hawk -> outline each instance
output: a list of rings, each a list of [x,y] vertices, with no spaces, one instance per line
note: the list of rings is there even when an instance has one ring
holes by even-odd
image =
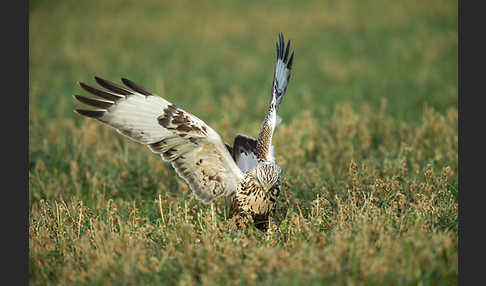
[[[222,196],[232,198],[230,217],[251,217],[259,230],[267,230],[269,216],[273,214],[281,188],[281,169],[275,162],[272,138],[275,129],[281,120],[277,113],[289,83],[294,55],[293,50],[289,58],[290,39],[285,46],[283,34],[279,33],[276,48],[276,62],[270,103],[257,139],[241,134],[236,135],[232,146],[223,141],[217,132],[196,116],[182,109],[129,80],[122,77],[123,86],[95,76],[95,80],[104,90],[79,82],[82,89],[98,97],[96,98],[74,95],[74,99],[97,109],[74,109],[78,114],[95,119],[113,128],[130,139],[147,146],[153,153],[160,154],[163,160],[171,164],[179,176],[185,180],[197,199],[207,204]]]

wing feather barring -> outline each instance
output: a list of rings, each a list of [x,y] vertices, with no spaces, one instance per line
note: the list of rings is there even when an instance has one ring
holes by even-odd
[[[129,80],[122,77],[123,86],[98,77],[94,79],[100,87],[96,87],[80,82],[81,88],[97,97],[93,98],[77,95],[73,96],[80,102],[95,109],[74,109],[78,114],[95,119],[113,128],[130,139],[147,146],[152,152],[160,154],[163,160],[171,163],[179,176],[187,182],[196,198],[207,204],[220,196],[232,197],[232,204],[229,217],[240,217],[251,216],[257,228],[267,230],[269,216],[273,214],[280,191],[280,179],[281,169],[276,165],[273,154],[272,135],[280,120],[277,112],[288,85],[294,56],[293,51],[289,58],[290,40],[286,46],[281,32],[277,44],[277,58],[269,107],[257,139],[242,134],[236,135],[233,146],[224,142],[217,132],[196,116],[182,109]]]

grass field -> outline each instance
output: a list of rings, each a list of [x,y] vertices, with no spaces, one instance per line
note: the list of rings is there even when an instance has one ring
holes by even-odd
[[[146,284],[199,285],[456,285],[458,276],[458,62],[457,1],[265,1],[170,1],[89,1],[30,1],[29,180],[29,279],[31,285],[142,285]],[[279,112],[283,119],[274,136],[276,162],[283,168],[283,193],[267,234],[253,228],[239,229],[226,221],[229,203],[219,199],[212,207],[199,203],[171,167],[147,149],[97,122],[73,114],[76,105],[71,94],[85,94],[76,82],[94,83],[94,74],[118,82],[122,76],[130,79],[205,120],[229,143],[238,132],[256,137],[268,102],[274,66],[276,34],[282,31],[296,49],[292,78]]]

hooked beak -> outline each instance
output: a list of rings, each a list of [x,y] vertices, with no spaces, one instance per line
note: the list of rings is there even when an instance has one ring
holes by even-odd
[[[265,190],[265,192],[268,192],[269,191],[267,187]]]

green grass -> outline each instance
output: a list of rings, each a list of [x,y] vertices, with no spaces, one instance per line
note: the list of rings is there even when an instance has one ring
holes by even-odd
[[[354,1],[245,1],[180,2],[142,1],[30,1],[29,168],[29,276],[30,284],[135,285],[148,284],[205,285],[249,284],[272,285],[456,285],[458,274],[458,194],[457,73],[458,65],[457,1]],[[124,76],[196,115],[214,128],[229,143],[238,132],[256,137],[268,102],[274,66],[275,43],[281,30],[295,48],[293,76],[279,112],[284,121],[273,136],[277,162],[283,169],[283,190],[276,215],[267,234],[251,228],[239,229],[226,219],[229,203],[219,199],[212,208],[197,201],[171,167],[148,150],[98,123],[75,115],[72,94],[85,94],[76,81],[94,83],[94,74],[115,81]]]

